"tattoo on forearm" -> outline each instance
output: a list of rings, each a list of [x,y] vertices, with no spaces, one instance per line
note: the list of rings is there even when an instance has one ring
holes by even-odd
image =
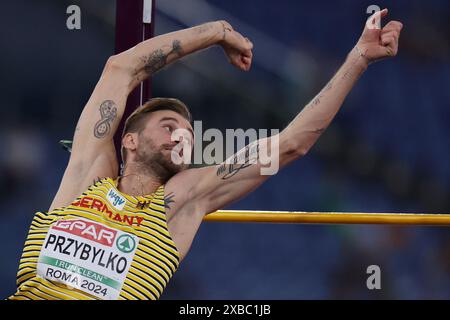
[[[355,78],[353,77],[359,78],[365,70],[355,68],[356,64],[361,57],[361,56],[353,60],[344,72],[344,68],[343,70],[335,74],[333,78],[330,81],[320,92],[311,102],[311,103],[307,105],[306,109],[314,109],[318,105],[319,105],[326,94],[329,91],[335,86],[335,82],[338,77],[340,81],[341,80],[345,80],[349,77]],[[312,129],[312,133],[319,135],[321,135],[326,129],[328,125],[327,123],[326,125],[315,129]]]
[[[332,89],[333,88],[333,84],[335,77],[333,77],[326,86],[314,99],[311,104],[312,107],[314,107],[320,104],[321,100],[326,92]]]
[[[165,197],[164,206],[166,208],[171,209],[170,204],[175,203],[174,196],[176,195],[172,192],[170,193]]]
[[[165,55],[162,49],[157,49],[149,56],[144,68],[146,72],[146,73],[151,74],[156,72],[161,69],[165,66],[166,62],[167,55]]]
[[[318,105],[318,103],[319,105],[323,96],[323,93],[322,92],[318,94],[314,99],[311,104],[312,108]]]
[[[168,59],[170,55],[174,54],[175,56],[180,57],[183,55],[183,51],[180,40],[173,40],[171,48],[169,52],[165,53],[163,49],[161,48],[154,51],[145,59],[145,63],[144,70],[149,74],[155,73],[164,67],[168,63]]]
[[[364,59],[364,53],[363,55],[359,54],[357,58],[354,59],[350,66],[344,73],[342,77],[342,79],[344,79],[348,78],[351,74],[355,72],[355,66],[358,62],[360,59]],[[358,70],[357,71],[356,78],[359,78],[362,74],[364,71],[364,69],[360,69]],[[350,58],[350,54],[349,53],[348,59]]]
[[[231,159],[231,161],[227,161],[219,166],[217,170],[216,175],[220,177],[224,180],[228,179],[232,177],[237,174],[240,170],[244,169],[252,165],[252,164],[256,164],[259,158],[259,143],[255,143],[246,146],[246,147],[234,155]]]
[[[342,77],[342,79],[345,79],[349,77],[355,70],[354,65],[352,65],[344,74]],[[356,78],[359,78],[362,74],[365,71],[363,70],[359,70],[356,76]]]
[[[115,120],[117,116],[117,108],[115,102],[111,100],[105,100],[99,107],[101,118],[95,125],[94,130],[94,136],[99,139],[106,137],[111,131],[111,125]]]
[[[228,32],[232,32],[233,30],[222,21],[221,22],[223,29],[223,33],[222,40],[223,42],[226,38],[226,33]]]

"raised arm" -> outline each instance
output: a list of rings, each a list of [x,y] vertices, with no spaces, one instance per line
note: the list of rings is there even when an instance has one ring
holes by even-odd
[[[399,38],[402,27],[401,23],[397,21],[391,21],[382,29],[377,28],[377,21],[386,16],[389,10],[385,9],[374,14],[367,22],[365,28],[361,37],[355,46],[348,55],[344,63],[335,75],[322,90],[299,114],[280,135],[280,140],[285,142],[287,148],[293,150],[292,156],[283,157],[285,162],[289,162],[306,153],[315,143],[320,136],[330,124],[342,105],[345,99],[360,77],[366,70],[370,63],[386,58],[392,57],[397,55]]]
[[[248,70],[251,63],[251,42],[246,40],[238,33],[225,21],[217,21],[159,36],[143,42],[128,50],[109,58],[98,82],[81,115],[75,130],[71,155],[69,162],[59,189],[50,209],[64,206],[68,204],[95,180],[101,177],[113,177],[117,174],[118,166],[113,140],[114,135],[123,115],[128,95],[138,84],[165,66],[186,55],[206,48],[216,44],[221,44],[231,63],[243,70]]]
[[[182,211],[198,213],[200,220],[202,215],[210,213],[225,206],[247,194],[266,180],[270,176],[261,174],[266,166],[262,160],[263,155],[272,155],[276,165],[282,167],[306,154],[328,126],[340,108],[345,98],[370,63],[384,58],[396,56],[398,47],[398,39],[403,25],[399,22],[391,21],[382,30],[369,28],[372,24],[368,23],[356,46],[351,50],[344,63],[335,75],[324,88],[298,115],[279,135],[257,141],[237,153],[235,159],[246,159],[242,164],[226,163],[215,166],[189,170],[181,173],[168,182],[166,189],[168,193],[172,193],[173,206]],[[386,9],[371,17],[369,22],[387,15]],[[185,189],[191,190],[186,194]]]

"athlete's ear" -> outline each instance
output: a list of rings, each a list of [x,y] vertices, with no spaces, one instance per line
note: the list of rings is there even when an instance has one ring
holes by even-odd
[[[127,133],[123,136],[122,140],[122,144],[125,150],[126,149],[128,151],[134,151],[137,149],[137,145],[138,141],[137,142],[138,136],[138,134],[134,133]]]

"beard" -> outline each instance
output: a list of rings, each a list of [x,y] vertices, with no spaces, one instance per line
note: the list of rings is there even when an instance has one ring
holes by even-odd
[[[184,164],[176,165],[171,159],[171,153],[172,145],[164,144],[158,147],[151,139],[141,136],[142,142],[137,149],[135,162],[147,170],[149,174],[157,177],[160,182],[164,184],[172,177],[176,174],[188,168],[188,165]]]

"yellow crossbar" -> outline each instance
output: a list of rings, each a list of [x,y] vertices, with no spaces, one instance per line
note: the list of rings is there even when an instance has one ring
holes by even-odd
[[[413,225],[436,226],[450,226],[450,214],[423,214],[401,213],[360,213],[338,212],[299,212],[277,211],[261,211],[239,210],[221,210],[210,214],[205,217],[203,221],[220,222],[236,222],[281,223],[325,224],[371,224],[394,225]]]

